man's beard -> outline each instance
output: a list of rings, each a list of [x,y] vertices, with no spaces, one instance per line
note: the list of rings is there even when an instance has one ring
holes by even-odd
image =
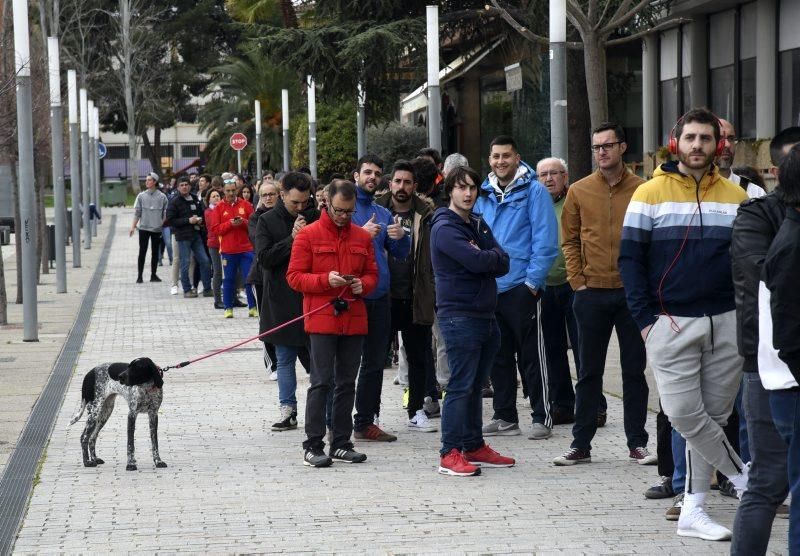
[[[410,195],[403,191],[399,191],[397,192],[392,194],[393,199],[398,202],[400,203],[404,203],[410,200]]]
[[[705,153],[694,153],[690,152],[688,153],[681,153],[679,158],[682,163],[687,167],[693,169],[699,169],[708,167],[712,163],[714,158],[714,154],[709,155],[705,155]],[[705,156],[705,159],[700,163],[695,163],[691,162],[690,155],[693,154],[701,154]]]

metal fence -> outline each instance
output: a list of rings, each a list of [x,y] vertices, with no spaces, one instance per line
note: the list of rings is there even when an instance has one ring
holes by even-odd
[[[162,143],[160,152],[161,172],[174,174],[183,172],[192,167],[205,166],[205,154],[206,142],[179,142],[177,143]],[[102,159],[101,170],[102,179],[113,179],[124,180],[130,177],[132,169],[129,158],[129,148],[127,144],[115,143],[106,143],[107,155]],[[138,175],[141,179],[154,170],[147,154],[147,147],[139,144],[139,156],[136,162]],[[65,178],[72,177],[68,161],[65,165]]]

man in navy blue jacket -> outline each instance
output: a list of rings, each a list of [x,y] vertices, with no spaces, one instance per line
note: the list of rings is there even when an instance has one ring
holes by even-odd
[[[512,467],[516,460],[498,454],[484,442],[482,430],[482,388],[500,344],[500,333],[495,316],[497,301],[497,285],[495,279],[509,272],[509,257],[496,242],[489,227],[472,209],[478,196],[479,177],[471,168],[459,167],[449,173],[444,182],[445,193],[450,199],[449,208],[439,208],[434,215],[431,236],[431,256],[436,285],[437,315],[446,346],[451,375],[443,405],[441,420],[442,440],[439,473],[458,476],[479,475],[481,465],[493,467]]]
[[[367,154],[359,159],[353,177],[357,187],[356,211],[352,217],[352,222],[368,231],[372,236],[379,276],[377,288],[364,298],[368,315],[368,333],[364,341],[355,398],[354,437],[360,440],[390,442],[396,440],[396,436],[385,432],[373,421],[379,413],[383,378],[383,369],[391,333],[390,277],[387,252],[397,259],[404,259],[409,255],[411,243],[402,226],[386,208],[375,203],[374,195],[383,173],[383,161],[375,155]]]
[[[551,436],[552,420],[548,393],[549,387],[543,337],[539,315],[541,294],[544,289],[548,273],[558,253],[558,228],[549,193],[537,180],[535,171],[522,160],[514,140],[511,136],[498,136],[491,142],[489,160],[492,171],[481,186],[481,195],[475,206],[494,233],[498,243],[510,257],[510,271],[497,280],[498,296],[496,314],[501,334],[501,347],[494,362],[491,377],[494,393],[492,421],[484,427],[484,436],[520,434],[517,406],[517,368],[526,382],[532,409],[533,424],[529,439],[544,439]]]

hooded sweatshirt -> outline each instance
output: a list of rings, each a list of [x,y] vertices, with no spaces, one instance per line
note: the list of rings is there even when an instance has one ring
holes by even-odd
[[[509,257],[497,243],[489,227],[479,214],[471,214],[469,223],[449,208],[440,208],[434,213],[431,234],[431,258],[435,279],[437,318],[454,317],[493,318],[497,302],[497,284],[495,279],[504,275],[509,271]]]
[[[656,169],[652,179],[638,187],[634,193],[625,215],[620,248],[619,266],[630,311],[640,330],[654,323],[659,314],[689,317],[711,316],[734,310],[735,306],[731,266],[730,247],[733,222],[740,204],[748,197],[743,189],[720,176],[716,165],[697,184],[693,177],[680,173],[677,162],[667,162]]]

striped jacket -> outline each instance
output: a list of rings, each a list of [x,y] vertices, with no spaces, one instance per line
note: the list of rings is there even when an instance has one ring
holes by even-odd
[[[640,329],[654,323],[658,314],[693,317],[720,314],[735,309],[730,253],[731,231],[739,204],[747,198],[745,191],[720,175],[716,166],[697,183],[692,177],[680,173],[676,162],[668,162],[657,168],[652,179],[640,186],[634,193],[625,215],[620,250],[619,265],[629,308]]]

